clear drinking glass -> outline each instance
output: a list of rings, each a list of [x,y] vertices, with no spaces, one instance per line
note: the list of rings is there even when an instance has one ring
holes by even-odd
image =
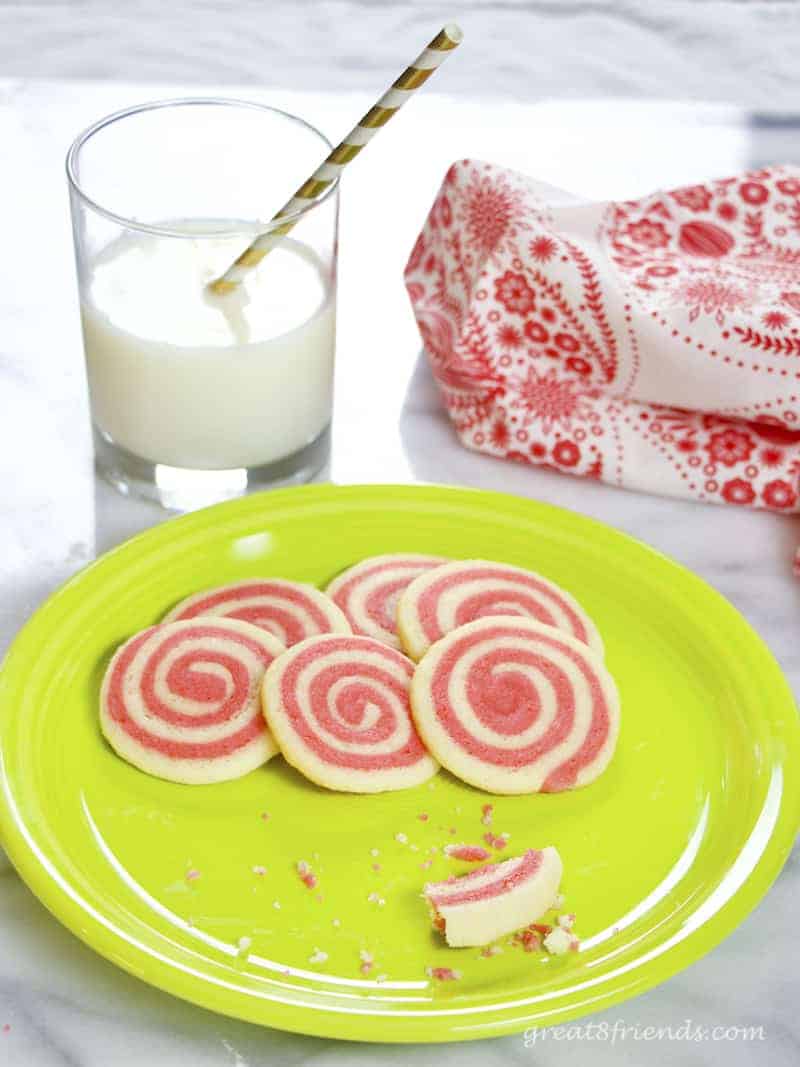
[[[258,233],[270,231],[269,220],[332,147],[321,133],[296,116],[253,103],[216,99],[181,99],[141,105],[109,116],[82,133],[69,150],[67,162],[85,353],[97,468],[118,489],[157,500],[164,506],[183,509],[264,487],[307,481],[324,466],[329,453],[335,337],[338,183],[294,216],[296,225],[230,295],[210,296],[206,285],[230,265]]]

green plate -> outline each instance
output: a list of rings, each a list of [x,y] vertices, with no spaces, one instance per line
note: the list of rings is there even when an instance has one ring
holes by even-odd
[[[38,611],[16,640],[0,674],[0,751],[2,755],[1,840],[26,883],[64,924],[100,953],[156,987],[220,1012],[287,1030],[375,1041],[434,1041],[476,1038],[552,1024],[609,1006],[665,979],[719,943],[762,897],[785,860],[800,822],[798,724],[793,697],[770,652],[738,613],[704,582],[640,543],[579,515],[506,495],[433,487],[313,487],[241,499],[165,523],[129,541],[73,578]],[[443,773],[418,789],[376,796],[338,795],[310,785],[278,758],[239,781],[199,788],[156,781],[124,763],[105,745],[97,726],[97,698],[102,672],[116,646],[193,590],[252,575],[280,575],[323,584],[343,567],[367,555],[395,551],[488,557],[537,569],[574,592],[599,625],[622,697],[622,726],[617,756],[598,782],[570,794],[491,798]],[[461,869],[431,847],[482,839],[481,805],[495,803],[493,831],[511,833],[507,856],[531,846],[557,845],[564,859],[566,907],[576,913],[582,951],[558,959],[508,946],[488,959],[474,949],[449,950],[432,934],[420,892],[423,881]],[[427,966],[455,966],[463,978],[443,984],[425,976]],[[312,863],[320,888],[311,892],[296,877],[298,859]],[[361,948],[376,958],[372,975],[359,973]],[[248,959],[236,951],[241,937],[253,939]],[[328,954],[326,962],[309,962],[316,948]]]

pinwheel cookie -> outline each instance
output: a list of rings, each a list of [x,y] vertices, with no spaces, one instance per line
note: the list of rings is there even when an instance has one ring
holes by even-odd
[[[411,685],[411,702],[417,729],[431,753],[453,774],[482,789],[499,794],[559,791],[588,784],[604,770],[613,755],[619,727],[619,698],[615,684],[599,655],[575,637],[530,619],[497,616],[478,620],[455,630],[433,645],[418,665]]]
[[[415,729],[409,706],[409,688],[414,665],[400,653],[371,638],[362,636],[322,635],[299,643],[277,658],[265,675],[262,696],[264,715],[285,759],[312,781],[338,791],[367,793],[406,788],[425,781],[438,771],[438,765],[426,751]]]
[[[238,778],[267,761],[278,750],[261,716],[260,688],[266,668],[285,648],[272,634],[240,620],[201,618],[153,626],[132,637],[116,652],[107,669],[100,693],[100,720],[102,732],[118,754],[137,767],[153,775],[176,782],[203,784]]]
[[[420,575],[443,564],[446,560],[440,557],[412,554],[391,554],[372,557],[362,560],[339,575],[328,585],[326,592],[345,613],[355,633],[375,638],[394,648],[400,649],[396,620],[398,599],[410,583]]]
[[[424,891],[434,926],[442,932],[451,947],[481,946],[532,923],[553,906],[557,896],[562,873],[562,862],[556,848],[547,847],[541,850],[530,849],[521,856],[479,868],[460,877],[425,885]]]
[[[602,640],[592,620],[570,594],[542,576],[510,565],[482,560],[454,561],[427,572],[415,579],[401,595],[398,605],[397,623],[402,648],[415,660],[420,659],[432,644],[454,629],[482,617],[496,615],[527,617],[556,627],[573,636],[602,655]]]
[[[350,633],[350,626],[343,612],[323,593],[311,585],[277,578],[254,578],[235,582],[190,596],[175,606],[165,618],[165,622],[208,616],[234,618],[254,624],[273,634],[287,647],[316,634],[331,632]]]

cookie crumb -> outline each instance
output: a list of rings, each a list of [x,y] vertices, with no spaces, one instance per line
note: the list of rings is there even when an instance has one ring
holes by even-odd
[[[252,867],[252,873],[257,876],[262,877],[266,875],[267,871],[266,867],[262,865],[256,865]]]
[[[541,946],[541,935],[534,929],[529,927],[514,935],[514,939],[517,943],[521,944],[525,952],[530,952],[537,951]]]
[[[466,862],[482,862],[491,858],[491,854],[486,849],[479,845],[461,844],[449,844],[444,847],[444,852],[448,857]]]
[[[452,969],[448,967],[427,967],[426,970],[428,977],[441,981],[449,981],[458,980],[462,977],[462,973],[458,970]]]
[[[296,869],[301,881],[310,889],[316,888],[318,882],[309,864],[303,860],[299,860],[296,865]]]
[[[423,812],[417,815],[418,820],[424,822],[428,821],[429,817],[428,813],[424,812]]]
[[[191,882],[196,880],[201,877],[201,872],[195,868],[190,868],[186,871],[185,878],[186,882]]]
[[[569,933],[561,927],[557,926],[552,929],[544,938],[543,943],[546,950],[552,955],[563,955],[572,949],[572,943],[577,940]]]
[[[315,946],[313,953],[309,958],[309,963],[314,964],[322,964],[328,961],[328,953],[320,949]]]
[[[373,957],[366,949],[361,949],[359,953],[360,963],[360,972],[365,975],[369,974],[373,967],[375,962]]]
[[[408,837],[404,832],[399,832],[395,834],[395,840],[402,844],[408,844]]]

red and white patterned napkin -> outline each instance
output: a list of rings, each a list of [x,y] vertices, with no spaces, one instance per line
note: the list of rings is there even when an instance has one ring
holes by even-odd
[[[800,512],[800,168],[776,167],[618,203],[580,203],[567,194],[491,164],[466,159],[450,167],[409,260],[404,277],[427,354],[455,429],[464,445],[486,453],[651,492],[787,512]]]

